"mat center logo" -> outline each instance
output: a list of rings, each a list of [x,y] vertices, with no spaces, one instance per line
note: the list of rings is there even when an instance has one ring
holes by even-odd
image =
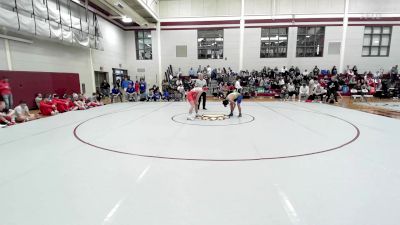
[[[220,121],[222,120],[229,119],[229,116],[228,115],[220,114],[203,114],[205,115],[200,115],[196,116],[196,120],[197,119],[208,121]]]

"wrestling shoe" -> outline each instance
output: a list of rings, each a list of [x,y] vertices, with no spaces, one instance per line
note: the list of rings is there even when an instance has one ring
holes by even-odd
[[[231,113],[227,116],[232,117],[233,115],[233,113]]]
[[[238,117],[242,117],[242,116],[241,112],[238,116]]]
[[[192,120],[196,119],[193,117],[188,116],[187,119],[188,120],[194,121]]]

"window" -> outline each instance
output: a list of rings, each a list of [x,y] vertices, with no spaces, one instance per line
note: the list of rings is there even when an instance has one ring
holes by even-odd
[[[296,56],[299,57],[322,57],[323,55],[324,43],[325,27],[299,27],[298,30],[297,39],[297,43]]]
[[[223,32],[222,28],[217,30],[198,30],[198,59],[223,59]]]
[[[261,41],[260,58],[270,58],[285,57],[287,56],[288,34],[288,28],[263,28],[261,31]]]
[[[137,60],[151,60],[152,58],[152,46],[151,31],[149,30],[142,30],[140,31],[136,31],[136,50]]]
[[[365,26],[363,43],[362,56],[388,56],[389,54],[392,27],[366,27]]]

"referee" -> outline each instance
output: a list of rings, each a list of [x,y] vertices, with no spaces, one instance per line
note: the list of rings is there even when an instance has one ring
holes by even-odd
[[[197,79],[195,83],[195,87],[206,87],[207,85],[207,83],[205,79],[204,78],[202,73],[198,73],[198,78],[200,79]],[[204,91],[199,98],[199,101],[198,108],[200,108],[200,104],[202,98],[203,100],[203,110],[206,110],[206,94]]]

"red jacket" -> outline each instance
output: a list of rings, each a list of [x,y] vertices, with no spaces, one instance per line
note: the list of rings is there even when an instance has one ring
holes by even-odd
[[[57,109],[60,113],[68,111],[69,109],[68,101],[63,99],[56,99],[56,98],[52,100],[55,105],[56,105]]]
[[[39,108],[41,113],[43,114],[41,115],[45,115],[47,116],[51,115],[51,114],[53,111],[54,110],[52,104],[48,103],[44,102],[46,101],[41,101],[40,104]]]
[[[0,94],[3,95],[7,95],[11,94],[11,88],[8,82],[2,81],[0,81]]]

